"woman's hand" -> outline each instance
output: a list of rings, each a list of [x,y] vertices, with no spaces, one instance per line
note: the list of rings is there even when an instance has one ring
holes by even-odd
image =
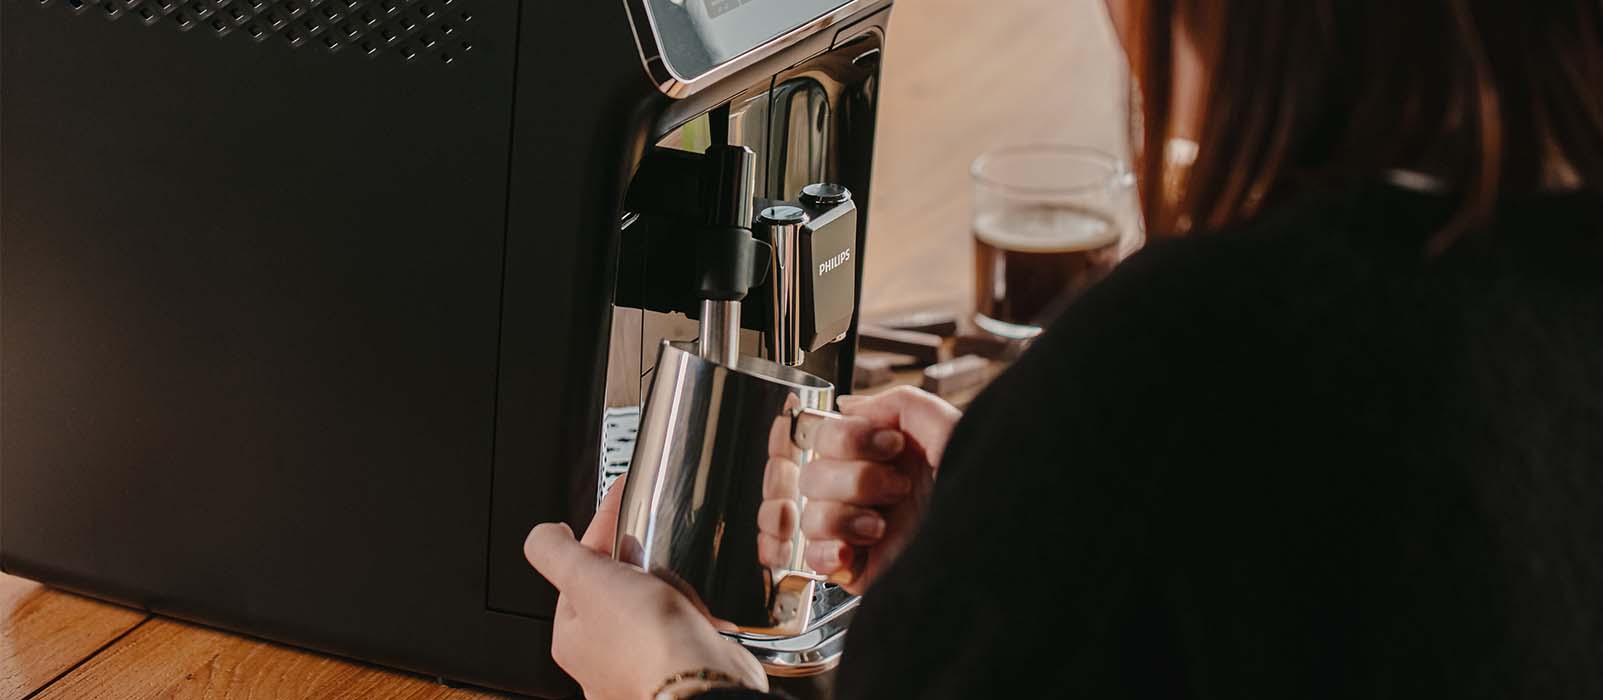
[[[560,591],[553,632],[552,655],[556,662],[582,686],[589,700],[643,700],[673,675],[706,669],[730,675],[751,689],[767,691],[767,679],[754,656],[717,632],[713,624],[691,600],[658,578],[610,558],[623,484],[616,484],[598,511],[582,542],[575,541],[571,530],[564,524],[543,524],[533,528],[524,545],[527,560]]]
[[[815,437],[815,459],[802,469],[788,457],[793,451],[787,426],[772,433],[765,489],[768,500],[759,514],[760,543],[766,561],[771,550],[781,560],[797,527],[808,537],[804,560],[816,572],[830,576],[853,594],[860,594],[901,554],[922,519],[946,443],[961,413],[943,399],[911,387],[903,387],[872,397],[841,397],[840,408],[846,419],[821,423]],[[805,511],[798,514],[788,497],[797,492],[808,499]]]

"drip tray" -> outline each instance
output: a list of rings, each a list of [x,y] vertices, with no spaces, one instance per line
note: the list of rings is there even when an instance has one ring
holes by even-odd
[[[598,506],[619,478],[628,472],[638,433],[641,409],[637,407],[606,409],[604,414],[602,446],[596,502]]]

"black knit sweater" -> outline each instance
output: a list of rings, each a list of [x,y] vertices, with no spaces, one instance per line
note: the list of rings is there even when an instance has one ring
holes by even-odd
[[[1383,186],[1364,186],[1303,199],[1234,232],[1151,245],[1072,305],[1031,350],[971,407],[948,445],[930,513],[916,540],[866,597],[850,635],[836,690],[842,700],[1020,697],[1149,698],[1603,698],[1603,198],[1581,192],[1508,204],[1489,231],[1465,236],[1440,256],[1426,254],[1426,240],[1447,221],[1445,202]]]

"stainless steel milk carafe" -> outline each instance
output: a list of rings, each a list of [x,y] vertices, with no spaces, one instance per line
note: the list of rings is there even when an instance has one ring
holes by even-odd
[[[791,499],[798,514],[806,506],[792,480],[773,479],[765,471],[773,435],[788,439],[793,414],[803,411],[816,416],[832,408],[836,391],[830,383],[802,371],[745,355],[728,365],[700,356],[693,344],[662,344],[621,505],[614,556],[666,579],[701,602],[712,616],[736,625],[743,641],[768,663],[775,646],[804,636],[784,658],[789,661],[769,663],[770,671],[793,670],[796,662],[810,668],[833,666],[845,620],[822,619],[813,611],[841,607],[816,604],[825,578],[809,569],[803,559],[806,539],[797,531],[788,542],[761,544],[757,514],[765,501]],[[792,442],[790,458],[804,470],[813,453]],[[816,647],[833,641],[833,651]],[[846,597],[843,591],[831,588],[832,595]]]

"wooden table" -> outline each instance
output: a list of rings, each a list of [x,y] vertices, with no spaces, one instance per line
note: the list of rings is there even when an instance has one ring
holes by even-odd
[[[865,306],[870,313],[917,307],[962,305],[969,298],[968,164],[977,154],[1001,144],[1040,140],[1069,141],[1123,151],[1123,81],[1116,69],[1120,64],[1101,12],[1101,0],[899,0],[887,54],[873,202],[873,250],[866,268]],[[192,698],[216,699],[389,698],[453,700],[498,697],[481,691],[448,688],[426,679],[206,629],[82,598],[0,574],[0,700]]]

